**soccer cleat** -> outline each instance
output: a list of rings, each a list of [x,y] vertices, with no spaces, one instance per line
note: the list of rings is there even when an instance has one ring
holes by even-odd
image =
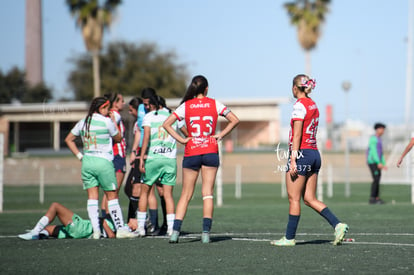
[[[97,231],[98,232],[93,232],[92,236],[91,237],[91,238],[96,240],[101,238],[101,232]]]
[[[146,232],[144,228],[140,227],[142,228],[138,227],[136,230],[136,231],[133,232],[136,238],[137,237],[144,237],[146,236]]]
[[[167,224],[163,223],[161,227],[159,229],[158,235],[161,236],[168,234],[166,235],[170,236],[172,232],[173,231],[169,232]]]
[[[369,203],[370,204],[385,204],[385,202],[379,198],[370,198]]]
[[[296,242],[295,243],[295,239],[286,239],[285,235],[284,237],[278,240],[274,240],[270,242],[271,245],[278,246],[295,246]]]
[[[333,243],[333,245],[341,245],[345,235],[348,232],[349,228],[347,224],[343,223],[338,223],[335,228],[335,239]]]
[[[201,241],[203,244],[210,243],[210,233],[208,232],[202,232],[201,239]]]
[[[169,243],[178,243],[178,241],[180,233],[179,231],[173,230],[171,235],[170,238]]]
[[[39,240],[39,235],[31,233],[33,232],[31,231],[27,232],[28,233],[18,235],[18,237],[24,240]]]
[[[124,226],[124,227],[119,228],[116,233],[116,237],[117,239],[128,238],[132,238],[136,237],[136,234],[130,231],[128,226]]]
[[[39,234],[39,239],[47,239],[49,238],[49,234],[47,230],[43,229],[45,230],[42,230]]]

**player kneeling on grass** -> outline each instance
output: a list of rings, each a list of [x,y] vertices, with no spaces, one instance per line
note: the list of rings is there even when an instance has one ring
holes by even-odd
[[[90,238],[93,234],[93,229],[90,220],[85,220],[61,204],[56,202],[53,202],[44,216],[40,218],[34,228],[27,233],[18,235],[19,238],[26,240],[36,240],[51,237],[60,239],[73,238],[73,239]],[[109,215],[107,217],[100,219],[100,225],[102,236],[109,238],[116,238],[115,227]],[[50,225],[57,216],[62,224],[60,225]]]

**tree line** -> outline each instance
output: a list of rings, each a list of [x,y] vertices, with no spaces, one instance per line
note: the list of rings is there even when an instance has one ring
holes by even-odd
[[[108,44],[105,48],[99,55],[100,63],[101,87],[102,93],[113,92],[120,92],[125,95],[139,95],[143,87],[153,87],[162,96],[166,98],[181,97],[185,92],[188,75],[185,64],[178,63],[178,58],[174,51],[160,52],[155,43],[143,43],[139,45],[127,42],[113,42]],[[25,71],[15,67],[6,72],[0,71],[0,104],[9,103],[16,101],[25,103],[36,102],[43,102],[53,98],[53,89],[44,83],[31,87],[25,79]],[[73,93],[74,100],[87,101],[93,99],[93,78],[92,61],[89,55],[87,53],[72,57],[70,60],[72,66],[67,79],[70,89]],[[54,98],[56,100],[66,100]]]
[[[160,53],[155,43],[145,43],[138,45],[126,42],[117,42],[109,43],[102,53],[102,39],[104,29],[112,23],[112,16],[118,6],[122,4],[122,0],[107,0],[103,1],[91,0],[65,0],[71,13],[76,19],[77,24],[82,30],[82,34],[88,54],[77,56],[70,60],[74,67],[68,77],[68,83],[73,93],[75,100],[89,100],[98,94],[115,91],[128,95],[138,95],[141,89],[148,86],[155,88],[161,96],[166,98],[173,97],[181,97],[184,92],[188,76],[185,64],[177,64],[177,58],[174,52]],[[294,0],[283,5],[287,12],[292,25],[296,26],[298,40],[305,53],[306,74],[311,74],[310,51],[315,48],[321,34],[321,27],[329,10],[330,0]],[[42,83],[32,87],[25,81],[25,72],[16,67],[4,73],[0,69],[0,103],[10,103],[15,100],[22,102],[43,102],[52,98],[53,92],[51,88]]]

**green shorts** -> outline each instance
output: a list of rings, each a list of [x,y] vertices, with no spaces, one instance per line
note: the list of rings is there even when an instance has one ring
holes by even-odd
[[[150,186],[159,181],[162,184],[166,185],[175,186],[176,182],[177,164],[175,159],[163,158],[159,158],[155,159],[147,159],[145,162],[145,170],[146,172],[144,176],[144,183]]]
[[[105,191],[113,191],[117,189],[117,182],[114,168],[113,163],[106,159],[98,157],[90,156],[85,155],[82,159],[81,178],[82,176],[83,186],[85,190],[96,186],[100,187]]]
[[[84,238],[88,238],[93,232],[92,224],[91,224],[90,220],[85,220],[76,214],[73,214],[72,219],[72,223],[68,224],[67,226],[63,226],[59,228],[59,232],[58,233],[57,238],[61,239],[72,238],[77,239]]]

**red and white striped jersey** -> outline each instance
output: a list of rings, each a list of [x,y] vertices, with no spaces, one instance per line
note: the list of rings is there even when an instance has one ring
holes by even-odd
[[[113,148],[114,157],[118,155],[122,157],[126,157],[126,150],[125,131],[125,127],[121,118],[121,116],[119,112],[115,110],[110,110],[113,112],[115,119],[121,133],[122,138],[121,142],[117,143],[114,143]]]

